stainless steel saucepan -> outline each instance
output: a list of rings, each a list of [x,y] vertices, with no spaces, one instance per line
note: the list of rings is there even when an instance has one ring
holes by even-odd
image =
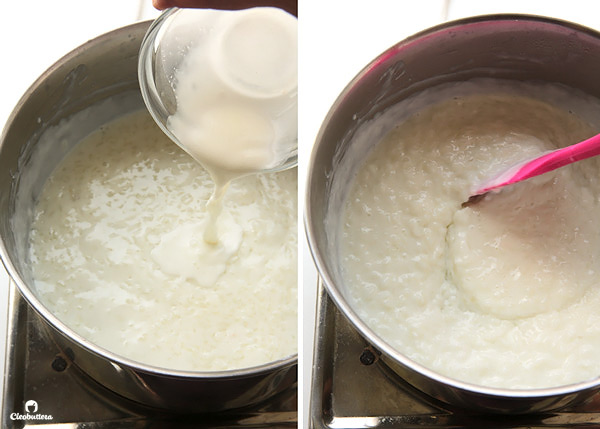
[[[53,315],[37,297],[27,256],[28,233],[35,202],[47,177],[68,152],[80,139],[110,120],[144,107],[137,79],[138,51],[150,21],[121,28],[90,41],[68,54],[49,69],[28,89],[10,116],[0,141],[0,254],[10,276],[22,295],[46,323],[49,335],[73,362],[97,381],[120,395],[146,405],[181,412],[212,412],[248,406],[259,403],[292,386],[297,379],[297,355],[254,368],[216,372],[187,372],[147,366],[124,358],[99,347],[77,334]]]
[[[337,252],[342,214],[342,205],[356,166],[351,164],[356,157],[348,154],[366,153],[378,139],[355,138],[367,123],[387,109],[415,94],[439,84],[463,81],[473,78],[495,78],[559,83],[600,98],[600,33],[572,23],[542,17],[519,15],[495,15],[470,18],[442,24],[415,35],[395,45],[368,64],[347,86],[331,108],[320,129],[309,163],[305,215],[307,234],[314,260],[327,292],[339,309],[358,330],[366,341],[381,353],[381,360],[403,378],[427,394],[450,404],[492,412],[519,413],[555,409],[589,396],[598,390],[600,378],[562,387],[530,390],[513,390],[476,386],[443,376],[424,367],[390,346],[362,321],[348,299]],[[387,130],[379,130],[382,137]]]

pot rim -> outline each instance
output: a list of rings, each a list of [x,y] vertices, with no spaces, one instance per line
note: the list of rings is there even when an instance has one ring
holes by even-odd
[[[546,398],[575,393],[590,389],[598,388],[600,384],[600,376],[579,382],[559,386],[544,388],[516,389],[489,387],[463,381],[443,375],[426,367],[403,354],[385,341],[363,322],[343,295],[327,268],[327,264],[318,248],[315,226],[315,220],[311,218],[312,207],[311,194],[314,178],[314,166],[316,162],[318,148],[323,145],[324,134],[334,115],[344,100],[370,71],[412,43],[459,26],[462,31],[469,26],[492,22],[511,21],[519,21],[527,23],[542,23],[585,34],[600,40],[600,32],[580,24],[552,17],[531,14],[499,13],[473,16],[450,21],[430,27],[401,40],[385,50],[360,70],[344,88],[328,111],[319,129],[308,161],[304,203],[303,218],[308,246],[319,276],[322,281],[329,296],[340,311],[347,316],[363,337],[379,351],[404,366],[427,377],[457,390],[474,394],[507,399],[521,399]]]
[[[212,371],[199,371],[172,369],[146,364],[124,357],[93,343],[74,331],[59,319],[40,301],[32,290],[23,280],[9,257],[5,244],[4,237],[0,236],[0,259],[9,275],[11,281],[16,285],[20,293],[34,310],[53,327],[57,329],[60,333],[96,355],[104,358],[118,365],[129,367],[136,371],[173,378],[186,379],[227,379],[251,377],[258,375],[270,373],[277,369],[297,364],[297,353],[266,363],[250,367],[226,370]],[[88,41],[69,52],[54,63],[36,79],[21,97],[9,116],[0,135],[0,153],[2,152],[3,144],[6,138],[7,131],[15,120],[18,113],[34,91],[51,75],[62,66],[75,58],[90,47],[118,38],[124,38],[135,29],[148,28],[153,21],[149,20],[135,23],[110,31]]]

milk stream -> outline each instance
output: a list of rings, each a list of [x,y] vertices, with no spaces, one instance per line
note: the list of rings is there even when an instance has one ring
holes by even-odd
[[[203,25],[209,29],[187,52],[181,64],[174,72],[174,93],[177,103],[177,111],[168,118],[167,126],[184,149],[209,172],[215,184],[215,189],[207,204],[208,219],[205,225],[204,241],[215,245],[219,240],[217,222],[222,210],[223,199],[230,182],[242,176],[271,169],[278,166],[287,158],[290,143],[297,142],[297,19],[278,8],[254,8],[249,10],[216,12],[203,16]]]
[[[215,244],[219,241],[217,225],[218,220],[223,208],[223,198],[229,185],[230,181],[223,183],[215,180],[215,176],[211,175],[215,183],[215,188],[210,198],[207,202],[206,207],[208,216],[204,231],[203,238],[206,243]]]

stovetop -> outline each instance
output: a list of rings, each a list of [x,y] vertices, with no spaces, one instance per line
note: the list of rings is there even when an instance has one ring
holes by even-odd
[[[60,352],[56,345],[48,339],[44,332],[48,328],[21,296],[16,287],[10,282],[9,312],[4,391],[2,407],[2,428],[49,428],[73,429],[152,428],[230,428],[297,427],[297,385],[262,404],[253,408],[212,415],[182,415],[149,408],[126,399],[115,394],[96,382],[70,362],[69,357]]]
[[[530,415],[513,415],[481,414],[464,409],[454,409],[420,392],[402,380],[385,365],[377,360],[377,355],[330,299],[319,283],[315,344],[315,358],[313,364],[313,381],[310,405],[311,428],[320,429],[347,428],[408,428],[441,427],[516,428],[583,427],[600,425],[600,392],[583,403],[559,411]]]

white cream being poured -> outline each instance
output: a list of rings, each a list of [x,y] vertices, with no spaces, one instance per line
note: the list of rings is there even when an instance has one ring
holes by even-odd
[[[170,28],[170,37],[178,37],[178,33],[189,30],[190,26],[203,28],[202,33],[186,51],[182,62],[175,70],[171,81],[177,105],[176,112],[168,118],[167,127],[177,139],[180,146],[207,169],[216,186],[207,206],[209,216],[204,228],[204,241],[213,245],[220,241],[218,234],[218,220],[222,210],[222,199],[231,180],[252,173],[275,169],[288,159],[291,151],[297,150],[297,19],[278,8],[255,8],[240,11],[185,10],[185,14],[178,19],[177,28]]]

